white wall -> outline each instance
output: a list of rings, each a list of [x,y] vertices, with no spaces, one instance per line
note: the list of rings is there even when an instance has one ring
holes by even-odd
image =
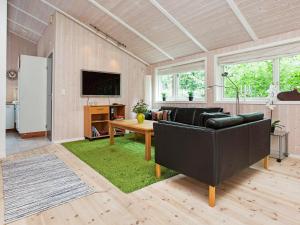
[[[7,70],[18,70],[18,61],[19,57],[21,54],[26,55],[36,56],[37,54],[37,45],[18,36],[9,32],[8,31],[7,42]],[[17,93],[16,94],[16,89],[18,84],[18,80],[13,80],[7,79],[6,88],[6,100],[7,102],[11,102],[16,99],[15,98]]]
[[[100,71],[117,72],[121,73],[121,97],[107,99],[109,98],[97,97],[89,100],[99,104],[119,103],[126,104],[126,115],[128,119],[132,116],[131,111],[132,106],[140,99],[144,98],[144,76],[146,73],[146,66],[137,60],[78,24],[58,12],[55,17],[55,23],[50,25],[38,44],[38,55],[46,57],[50,51],[54,50],[53,99],[53,141],[58,142],[64,140],[84,138],[84,119],[83,108],[87,103],[87,98],[80,96],[80,69]]]
[[[5,157],[6,153],[5,152],[5,138],[6,110],[6,59],[7,37],[7,0],[1,0],[0,3],[0,158],[1,158]]]

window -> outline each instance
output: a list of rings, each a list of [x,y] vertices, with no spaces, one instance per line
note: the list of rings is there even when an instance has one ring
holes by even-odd
[[[174,76],[172,75],[163,75],[158,77],[158,87],[159,93],[163,93],[167,95],[165,96],[173,97],[173,93],[174,87],[173,89],[174,81]]]
[[[194,100],[203,101],[205,97],[205,67],[204,61],[200,62],[185,64],[163,68],[157,70],[157,92],[156,99],[161,102],[162,98],[162,94],[166,95],[166,101],[188,101],[188,97],[190,92],[194,93],[193,94]]]
[[[272,60],[267,60],[263,61],[244,63],[229,65],[224,65],[223,70],[229,74],[232,81],[238,86],[241,98],[260,98],[267,97],[267,91],[273,80],[273,64]],[[235,98],[236,94],[236,91],[232,83],[228,79],[224,79],[224,98]]]
[[[225,55],[218,57],[216,62],[219,67],[219,71],[216,75],[215,79],[217,87],[222,87],[216,89],[216,93],[217,100],[233,100],[236,96],[236,91],[234,86],[228,79],[221,76],[221,73],[227,72],[230,79],[236,84],[239,89],[240,97],[241,101],[261,100],[265,101],[265,99],[268,95],[267,91],[272,83],[276,85],[279,92],[286,91],[290,91],[296,88],[300,91],[300,42],[295,42],[284,45],[277,46],[229,55]]]
[[[184,99],[182,98],[186,98],[187,95],[188,97],[188,92],[192,91],[196,99],[204,99],[205,95],[205,73],[202,69],[201,71],[195,71],[191,72],[179,73],[177,74],[178,88],[178,97]]]
[[[300,55],[294,55],[296,56],[282,57],[280,58],[279,63],[279,75],[280,75],[279,79],[279,83],[280,91],[288,91],[292,90],[296,88],[300,91]]]

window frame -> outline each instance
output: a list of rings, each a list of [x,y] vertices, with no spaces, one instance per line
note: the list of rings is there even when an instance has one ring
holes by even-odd
[[[187,64],[192,63],[203,62],[204,64],[204,85],[206,88],[207,84],[207,57],[202,57],[204,58],[199,58],[187,61],[180,62],[172,64],[168,64],[168,65],[155,68],[155,86],[154,95],[155,103],[192,103],[190,104],[197,103],[207,103],[207,90],[205,87],[204,94],[204,98],[195,98],[195,96],[193,101],[188,101],[188,96],[185,98],[176,98],[178,94],[178,82],[177,77],[176,79],[178,73],[172,74],[174,76],[173,83],[173,93],[175,97],[175,98],[169,99],[168,100],[168,96],[166,101],[162,101],[159,91],[158,85],[159,87],[159,81],[158,77],[162,75],[158,75],[158,71],[162,69],[165,69],[174,66],[178,66]]]
[[[219,88],[214,88],[215,92],[214,93],[214,103],[235,103],[236,99],[234,98],[226,98],[224,95],[224,78],[219,75],[224,71],[223,69],[223,65],[225,64],[218,64],[218,58],[222,56],[228,55],[232,55],[240,53],[249,51],[250,50],[245,50],[243,51],[239,51],[232,54],[225,54],[215,55],[214,58],[214,78],[216,82],[215,83],[215,84],[223,87]],[[298,53],[277,55],[276,57],[270,57],[269,59],[259,60],[261,61],[270,60],[272,60],[273,68],[273,83],[276,85],[278,94],[280,91],[280,58],[285,57],[289,57],[297,55],[300,55],[300,52]],[[245,98],[241,98],[240,96],[240,103],[245,104],[266,104],[267,98],[268,97],[255,98],[251,97]],[[294,105],[296,104],[300,104],[300,101],[282,101],[278,100],[276,104],[288,105],[290,104]],[[248,60],[250,61],[245,61],[240,63],[255,62],[259,62],[259,61],[253,60]],[[256,50],[262,49],[264,48],[257,48]],[[238,63],[233,63],[236,64],[240,64]]]

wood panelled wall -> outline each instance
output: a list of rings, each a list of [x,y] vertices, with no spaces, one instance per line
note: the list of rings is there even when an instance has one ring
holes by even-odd
[[[37,45],[33,43],[11,33],[8,33],[7,44],[7,70],[18,70],[18,59],[20,54],[30,55],[35,56],[37,55]],[[14,80],[6,79],[7,83],[6,92],[6,101],[9,102],[15,100],[16,94],[16,89],[18,84],[17,80]]]
[[[92,98],[88,101],[98,104],[121,103],[126,105],[126,117],[132,117],[130,111],[134,103],[139,99],[143,98],[143,80],[146,73],[146,66],[117,48],[61,14],[57,13],[55,17],[55,30],[50,30],[42,39],[43,43],[39,43],[39,54],[45,56],[48,54],[51,47],[45,47],[45,45],[51,46],[50,41],[54,47],[54,63],[53,104],[53,140],[57,141],[83,138],[83,106],[87,104],[88,98],[80,96],[81,69],[89,70],[115,72],[121,73],[121,97],[117,98],[103,98],[105,97]],[[55,41],[52,40],[53,34],[55,34]]]
[[[181,58],[174,61],[168,61],[151,65],[148,69],[147,74],[153,74],[153,79],[152,83],[155,84],[155,68],[162,66],[179,62],[182,62],[198,58],[207,57],[207,85],[214,85],[214,56],[217,54],[225,53],[249,48],[270,43],[284,40],[294,38],[300,37],[300,30],[279,35],[247,43],[219,49],[205,53],[190,56]],[[300,104],[287,104],[285,105],[278,105],[274,113],[274,119],[278,119],[281,120],[283,125],[285,125],[285,129],[290,132],[289,139],[289,152],[300,155]],[[214,90],[212,89],[207,90],[207,104],[185,103],[181,104],[175,103],[155,103],[155,85],[153,85],[153,108],[158,108],[163,105],[173,106],[188,107],[202,107],[219,106],[224,108],[224,110],[233,113],[235,112],[235,104],[230,103],[224,104],[214,103]],[[270,113],[267,109],[264,104],[241,104],[241,113],[260,111],[265,113],[266,117],[269,117]]]

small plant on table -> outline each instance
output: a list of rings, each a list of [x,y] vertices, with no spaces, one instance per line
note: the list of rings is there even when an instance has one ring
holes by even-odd
[[[143,123],[145,119],[145,114],[148,110],[148,105],[143,101],[145,100],[139,100],[135,106],[133,107],[132,111],[137,114],[137,117],[136,117],[138,121],[138,123]]]

